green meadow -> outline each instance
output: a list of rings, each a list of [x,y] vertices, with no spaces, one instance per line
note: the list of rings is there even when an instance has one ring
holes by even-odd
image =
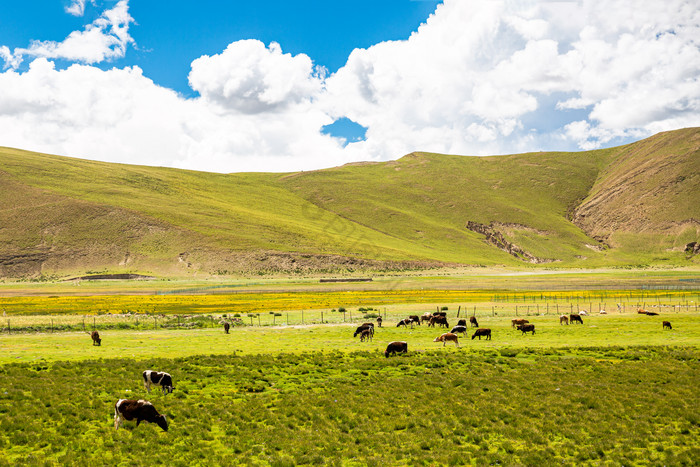
[[[526,316],[537,327],[534,336],[511,328],[511,316],[477,315],[480,326],[492,329],[492,341],[460,337],[460,347],[432,342],[445,329],[417,326],[412,329],[394,326],[402,311],[394,310],[368,343],[352,337],[356,323],[234,327],[227,336],[220,327],[195,329],[101,330],[102,346],[93,346],[87,332],[25,332],[0,336],[0,465],[382,465],[694,465],[700,454],[700,407],[695,391],[700,375],[700,313],[666,310],[656,317],[625,312],[583,317],[584,325],[560,325],[557,315]],[[118,432],[113,425],[113,405],[120,398],[145,398],[170,419],[168,433],[153,425],[126,422]],[[172,395],[146,394],[140,375],[145,368],[171,372],[176,388]],[[388,341],[403,340],[409,342],[409,353],[385,359],[383,351]],[[662,330],[661,320],[671,320],[673,330]],[[453,325],[455,310],[448,312]]]

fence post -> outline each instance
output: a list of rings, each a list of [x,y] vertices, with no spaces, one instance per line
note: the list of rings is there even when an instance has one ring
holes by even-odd
[[[96,330],[96,319],[97,318],[93,317],[93,330]]]
[[[286,324],[289,325],[289,314],[290,313],[286,312]]]
[[[8,318],[8,334],[11,334],[11,328],[10,321]]]
[[[321,311],[321,324],[325,323],[324,322],[323,317],[323,311]]]
[[[301,316],[302,326],[304,323],[304,310],[301,310]]]
[[[261,326],[260,315],[260,313],[257,314],[259,325],[260,326]]]

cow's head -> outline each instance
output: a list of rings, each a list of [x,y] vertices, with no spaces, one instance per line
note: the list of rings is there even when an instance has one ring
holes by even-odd
[[[168,425],[166,415],[159,415],[156,420],[157,425],[165,431],[167,432],[168,430]]]

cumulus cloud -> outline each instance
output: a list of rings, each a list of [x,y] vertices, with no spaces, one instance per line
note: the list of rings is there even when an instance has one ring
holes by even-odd
[[[0,145],[113,161],[132,162],[215,171],[297,171],[337,165],[350,161],[392,159],[415,150],[477,155],[555,149],[560,150],[587,149],[676,128],[700,125],[700,52],[696,44],[700,33],[700,12],[693,1],[677,0],[632,5],[624,0],[561,2],[503,2],[488,0],[447,0],[406,40],[385,42],[351,52],[344,66],[330,76],[306,55],[284,53],[280,44],[248,40],[234,42],[220,53],[193,60],[188,83],[199,96],[188,99],[149,80],[137,66],[102,71],[88,64],[123,56],[130,42],[128,2],[122,1],[82,31],[71,34],[64,42],[36,42],[26,49],[0,49],[7,68],[0,76]],[[321,133],[321,128],[344,116],[366,127],[366,140],[343,145],[344,141]],[[77,63],[59,71],[52,62],[56,58],[73,60]],[[21,72],[17,64],[25,56],[34,60]]]
[[[6,46],[4,51],[0,51],[0,57],[4,59],[6,68],[17,69],[25,57],[59,59],[91,64],[122,57],[124,57],[127,46],[134,42],[129,33],[129,27],[133,20],[128,11],[128,0],[121,0],[111,9],[104,12],[100,17],[80,31],[73,31],[62,42],[50,41],[34,41],[26,48],[16,48],[11,54]],[[71,14],[78,11],[82,16],[85,2],[76,2],[68,7]]]
[[[296,55],[284,54],[279,44],[273,42],[267,49],[262,42],[255,40],[243,40],[230,44],[221,55],[203,56],[192,62],[189,82],[192,89],[200,93],[202,99],[219,105],[223,108],[251,114],[282,109],[301,104],[309,104],[322,90],[324,70],[314,67],[311,59],[303,54]]]

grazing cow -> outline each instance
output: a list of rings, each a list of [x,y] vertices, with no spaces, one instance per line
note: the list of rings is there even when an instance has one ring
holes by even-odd
[[[562,315],[559,317],[560,323],[560,325],[564,324],[568,325],[569,323],[569,319],[566,315]]]
[[[606,310],[601,310],[600,309],[599,314],[604,315],[608,314],[607,313]]]
[[[587,316],[588,314],[589,313],[585,310],[582,310],[577,313],[581,316]]]
[[[150,388],[151,384],[160,385],[164,394],[172,393],[174,389],[171,375],[167,373],[163,372],[159,372],[151,370],[147,370],[143,372],[144,385],[146,390],[150,393]]]
[[[456,334],[458,333],[462,333],[465,337],[467,332],[467,327],[463,325],[459,325],[454,327],[453,327],[450,333]]]
[[[379,328],[383,327],[382,326],[382,321],[383,321],[381,316],[378,316],[376,320]]]
[[[477,320],[475,317],[476,316],[471,316],[469,319],[472,328],[473,327],[479,327]]]
[[[409,316],[409,318],[412,322],[417,324],[420,325],[420,317],[416,315],[413,315]]]
[[[523,334],[527,334],[525,333],[530,332],[534,335],[535,331],[535,325],[533,324],[524,324],[518,326],[517,329],[522,331]]]
[[[403,319],[398,322],[396,327],[404,326],[405,327],[410,325],[412,329],[413,327],[413,322],[410,318],[407,318]]]
[[[356,336],[361,334],[363,331],[368,330],[373,334],[373,326],[370,326],[365,323],[356,328],[356,330],[353,335],[353,337],[357,337]]]
[[[669,328],[667,329],[672,330],[672,327],[670,322],[668,321],[663,321],[662,324],[662,329],[664,329]]]
[[[445,317],[447,316],[447,312],[443,311],[437,311],[432,313],[433,316],[441,316]]]
[[[362,342],[366,340],[372,340],[373,334],[369,328],[364,330],[363,330],[360,335],[360,341]]]
[[[166,416],[159,413],[150,402],[143,400],[135,400],[119,399],[115,405],[115,429],[118,429],[123,419],[130,421],[136,419],[138,425],[143,421],[156,424],[165,431],[169,431]]]
[[[407,342],[403,341],[396,341],[389,343],[385,351],[385,357],[389,357],[390,354],[403,353],[407,353]]]
[[[467,322],[465,319],[462,319],[458,320],[457,326],[466,326]]]
[[[647,311],[641,308],[638,308],[637,313],[640,314],[647,314]]]
[[[576,314],[570,314],[569,319],[571,324],[575,323],[573,322],[579,322],[577,323],[583,324],[583,322],[581,316]]]
[[[92,331],[91,336],[93,343],[93,345],[101,346],[101,339],[99,335],[98,331]]]
[[[430,326],[435,327],[435,323],[442,327],[448,328],[450,326],[449,325],[445,316],[434,315],[431,319],[429,325]]]
[[[451,333],[445,333],[441,335],[434,339],[434,342],[443,342],[443,346],[445,346],[447,341],[451,341],[455,342],[456,346],[459,347],[458,338],[459,337],[455,334]]]
[[[646,314],[646,315],[653,316],[657,316],[658,314],[659,313],[647,311]]]
[[[479,341],[483,335],[487,340],[491,340],[491,329],[487,328],[478,328],[472,337],[472,341],[475,337],[479,337]]]
[[[426,321],[428,321],[429,322],[433,315],[430,313],[427,312],[420,316],[420,318],[421,322]]]
[[[223,326],[226,334],[229,334],[230,326],[231,325],[227,322],[224,322]]]
[[[525,324],[529,323],[529,320],[523,319],[512,319],[512,327],[514,328],[518,325]]]

